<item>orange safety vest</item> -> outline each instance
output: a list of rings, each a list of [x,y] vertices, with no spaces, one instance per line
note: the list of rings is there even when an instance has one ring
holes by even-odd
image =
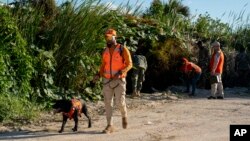
[[[120,44],[117,44],[115,49],[114,50],[112,54],[110,54],[110,52],[109,48],[106,48],[103,53],[102,57],[103,61],[105,64],[104,69],[103,76],[108,79],[114,78],[117,73],[122,70],[126,67],[124,59],[121,53],[122,49]],[[126,74],[121,74],[123,75],[119,75],[118,78],[125,78],[126,76]]]
[[[217,73],[222,74],[223,70],[224,60],[224,55],[222,51],[220,51],[220,57],[216,70],[215,68],[215,73]],[[212,57],[210,61],[210,72],[212,69],[214,64],[214,60],[216,53],[213,53]]]
[[[82,117],[81,116],[82,108],[82,102],[81,104],[80,100],[74,99],[71,100],[72,106],[69,112],[67,113],[62,113],[65,115],[71,120],[73,117],[73,113],[74,115],[75,110],[78,110],[78,116]]]

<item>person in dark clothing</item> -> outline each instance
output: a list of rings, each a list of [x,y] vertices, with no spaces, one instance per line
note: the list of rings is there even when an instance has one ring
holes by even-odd
[[[197,86],[204,88],[210,87],[206,84],[208,84],[210,74],[209,73],[209,69],[208,69],[210,57],[208,48],[204,46],[202,41],[198,41],[197,43],[198,49],[199,47],[198,62],[198,66],[200,66],[202,70],[202,73],[199,81],[199,85]]]
[[[132,72],[133,70],[132,75],[132,88],[133,90],[132,97],[136,97],[136,96],[140,97],[140,92],[142,88],[142,84],[145,79],[145,72],[147,68],[147,61],[145,56],[141,55],[140,55],[133,53],[132,57],[133,67]]]

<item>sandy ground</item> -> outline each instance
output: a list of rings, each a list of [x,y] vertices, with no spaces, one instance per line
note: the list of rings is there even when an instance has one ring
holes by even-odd
[[[80,140],[89,141],[229,141],[229,126],[232,124],[250,124],[250,94],[246,93],[244,88],[225,89],[225,100],[207,100],[206,98],[209,94],[209,90],[198,89],[197,96],[193,97],[189,97],[184,94],[178,93],[183,90],[183,87],[172,87],[171,89],[165,92],[158,92],[151,94],[143,94],[142,98],[132,99],[127,96],[127,101],[129,120],[129,124],[128,129],[122,129],[120,114],[118,110],[114,110],[114,123],[116,131],[111,134],[101,134],[106,125],[105,112],[103,106],[103,102],[92,103],[88,103],[91,113],[93,121],[93,128],[87,128],[87,122],[85,116],[80,120],[78,132],[72,132],[71,129],[73,126],[73,121],[68,121],[64,133],[59,134],[58,131],[61,125],[61,115],[55,115],[47,114],[43,115],[42,121],[16,128],[15,129],[1,125],[0,130],[0,140],[35,141],[76,141]]]

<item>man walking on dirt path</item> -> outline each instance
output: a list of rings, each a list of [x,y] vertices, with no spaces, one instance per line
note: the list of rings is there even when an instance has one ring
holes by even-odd
[[[127,119],[127,111],[125,99],[126,91],[126,77],[127,73],[132,67],[132,61],[129,50],[124,46],[116,42],[116,36],[117,38],[116,31],[113,29],[108,29],[105,33],[106,47],[103,52],[102,57],[102,63],[100,67],[100,71],[95,77],[93,81],[97,81],[100,77],[103,77],[103,88],[102,92],[104,97],[105,109],[106,112],[107,126],[103,131],[103,133],[112,133],[114,130],[112,113],[113,107],[113,98],[115,98],[116,105],[118,106],[121,112],[122,118],[122,126],[125,130],[127,127],[128,122]]]
[[[212,44],[213,53],[212,56],[210,60],[210,66],[211,84],[211,96],[208,97],[208,99],[224,99],[224,94],[222,80],[222,76],[224,61],[224,55],[221,49],[220,48],[220,43],[216,41]]]
[[[186,91],[184,92],[189,93],[190,85],[191,83],[192,87],[192,93],[188,95],[191,96],[195,96],[196,86],[196,84],[200,77],[202,72],[201,68],[197,65],[189,61],[185,58],[182,58],[182,63],[181,70],[184,74],[186,83]]]
[[[147,68],[147,62],[146,57],[142,55],[136,54],[136,52],[134,52],[132,56],[133,63],[132,80],[132,88],[133,90],[132,97],[138,97],[136,96],[140,97],[140,92],[142,88],[142,84],[145,79],[145,72]]]

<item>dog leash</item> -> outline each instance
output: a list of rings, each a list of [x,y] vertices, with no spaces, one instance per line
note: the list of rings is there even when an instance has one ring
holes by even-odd
[[[114,76],[115,77],[110,79],[110,80],[103,84],[105,85],[109,84],[111,81],[116,80],[113,78],[118,77],[121,73],[121,71],[117,72]],[[119,84],[119,83],[114,87],[112,87],[112,89],[116,88]],[[119,80],[120,80],[120,79],[119,78]],[[110,86],[109,85],[109,87],[110,87]]]

